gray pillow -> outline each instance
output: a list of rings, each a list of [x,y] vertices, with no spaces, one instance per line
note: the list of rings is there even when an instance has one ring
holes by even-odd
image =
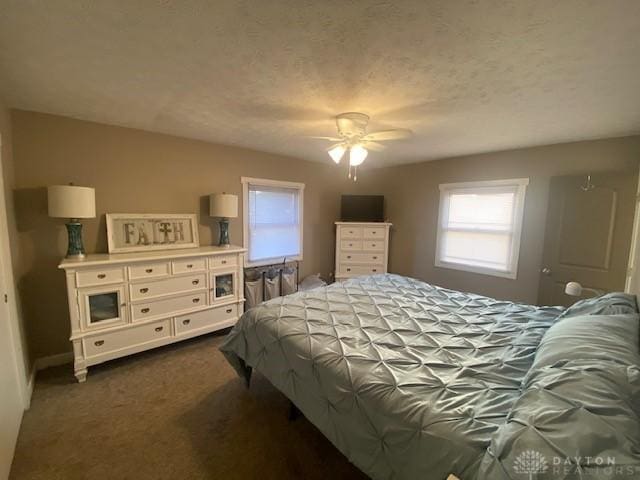
[[[591,479],[640,478],[640,417],[637,402],[640,389],[640,354],[638,350],[639,314],[620,315],[586,315],[566,318],[552,326],[543,336],[531,369],[523,380],[522,393],[513,406],[504,424],[495,432],[481,464],[477,480],[491,480],[529,478],[558,480],[582,478]]]
[[[565,310],[559,317],[559,319],[575,316],[584,315],[609,315],[633,313],[638,313],[638,307],[635,296],[620,292],[612,292],[601,296],[580,300]]]
[[[636,313],[632,314],[569,316],[551,326],[544,335],[539,345],[530,373],[540,368],[550,366],[561,366],[566,363],[574,362],[578,360],[596,362],[606,361],[625,365],[640,364],[639,339],[640,316]]]

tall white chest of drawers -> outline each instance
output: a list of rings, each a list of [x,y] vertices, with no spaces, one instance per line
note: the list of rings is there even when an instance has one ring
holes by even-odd
[[[75,376],[81,382],[85,381],[88,367],[116,358],[139,352],[231,326],[235,323],[243,312],[243,269],[245,249],[240,247],[225,248],[210,246],[190,249],[155,252],[89,255],[83,260],[63,260],[59,267],[65,270],[69,305]]]
[[[374,222],[336,222],[336,260],[335,279],[338,281],[361,275],[368,275],[387,272],[388,262],[389,234],[392,223]]]

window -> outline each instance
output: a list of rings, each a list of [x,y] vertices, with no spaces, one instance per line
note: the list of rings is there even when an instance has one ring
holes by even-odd
[[[517,267],[525,194],[529,179],[510,179],[493,181],[446,184],[440,185],[440,206],[435,264],[437,266],[515,279],[517,275]]]
[[[303,200],[304,184],[242,177],[243,189],[243,204],[244,244],[248,251],[246,264],[251,266],[278,263],[288,260],[302,260],[303,244]]]

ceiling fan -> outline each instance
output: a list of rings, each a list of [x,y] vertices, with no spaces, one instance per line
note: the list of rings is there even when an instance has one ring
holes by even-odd
[[[345,153],[349,151],[349,178],[352,178],[352,168],[353,170],[353,180],[357,181],[357,166],[361,165],[367,157],[369,150],[380,151],[387,147],[378,142],[404,139],[412,136],[412,131],[405,129],[393,129],[367,133],[367,126],[370,118],[367,114],[356,112],[347,112],[336,116],[336,121],[338,137],[311,137],[339,143],[332,144],[327,150],[329,155],[335,163],[339,164]]]

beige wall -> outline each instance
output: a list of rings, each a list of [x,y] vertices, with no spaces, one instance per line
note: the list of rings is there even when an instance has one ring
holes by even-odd
[[[340,193],[361,191],[378,194],[375,171],[362,170],[356,184],[346,179],[346,168],[337,169],[334,165],[301,161],[296,159],[233,147],[217,145],[131,129],[110,126],[32,112],[14,111],[12,116],[14,137],[15,169],[14,193],[17,223],[17,234],[21,255],[16,269],[28,331],[32,359],[70,350],[68,316],[63,273],[56,268],[66,249],[66,233],[63,220],[47,217],[46,185],[71,183],[96,187],[97,219],[84,221],[85,246],[88,252],[103,252],[107,250],[105,212],[183,213],[192,211],[200,214],[199,222],[200,244],[207,245],[217,240],[217,224],[208,215],[207,195],[214,192],[241,193],[240,176],[246,176],[305,182],[304,241],[304,261],[301,268],[301,275],[319,272],[326,276],[333,271],[334,237],[333,223],[339,216]],[[231,239],[233,243],[242,244],[242,221],[231,220]]]
[[[536,303],[542,258],[549,180],[551,176],[589,173],[601,171],[620,170],[629,171],[630,175],[637,176],[640,159],[640,136],[564,144],[447,159],[386,169],[382,173],[391,180],[385,192],[388,216],[394,224],[390,249],[390,267],[391,271],[419,278],[432,283],[454,289],[479,293],[498,298]],[[434,263],[440,183],[530,177],[530,183],[527,189],[519,264],[518,278],[513,280],[435,267]]]
[[[624,170],[635,176],[640,158],[640,137],[632,137],[566,144],[456,158],[361,172],[356,185],[346,179],[346,169],[271,154],[31,112],[14,111],[12,115],[14,163],[7,173],[13,194],[8,200],[16,206],[12,237],[17,253],[14,262],[32,359],[70,350],[68,318],[63,275],[56,267],[66,248],[66,234],[62,220],[48,218],[46,212],[46,185],[71,182],[96,187],[98,219],[85,221],[85,244],[89,252],[106,252],[106,232],[104,216],[105,212],[139,212],[162,213],[196,212],[200,214],[200,242],[204,245],[213,243],[218,234],[215,222],[207,216],[206,195],[213,192],[241,193],[240,176],[248,176],[306,182],[304,254],[301,275],[320,272],[326,277],[333,270],[334,236],[333,221],[338,218],[340,193],[377,193],[386,195],[387,216],[394,224],[391,240],[390,270],[451,288],[532,303],[536,302],[542,255],[549,177],[612,170]],[[513,280],[433,267],[440,183],[529,176],[518,276]],[[242,222],[238,219],[231,222],[231,242],[242,243]]]

